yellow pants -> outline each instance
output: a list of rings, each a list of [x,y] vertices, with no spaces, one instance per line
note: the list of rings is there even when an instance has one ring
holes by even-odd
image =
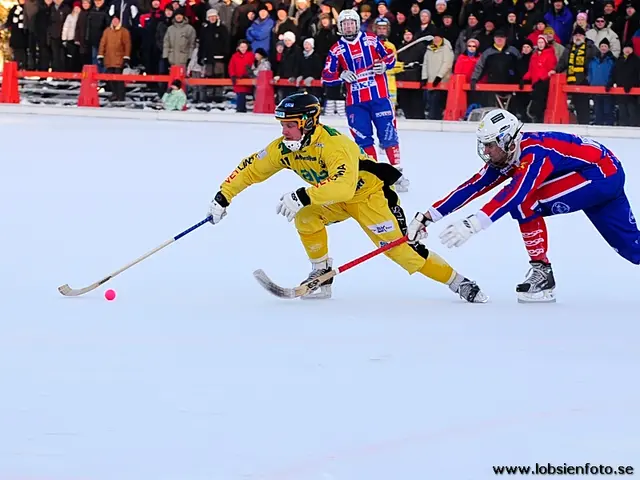
[[[395,192],[378,190],[361,202],[355,203],[337,203],[325,206],[313,205],[302,208],[295,217],[295,224],[309,258],[313,261],[328,255],[328,240],[326,226],[350,218],[355,219],[373,242],[379,246],[397,239],[406,234],[406,221]],[[422,244],[415,248],[405,243],[385,252],[386,255],[411,274],[419,271],[428,277],[445,284],[451,283],[456,273],[449,264],[436,254],[427,250]]]

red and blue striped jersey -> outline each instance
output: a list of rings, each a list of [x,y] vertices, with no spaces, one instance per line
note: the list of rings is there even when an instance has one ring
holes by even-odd
[[[327,86],[340,86],[343,80],[339,77],[341,72],[347,70],[354,72],[358,77],[358,82],[346,83],[347,96],[346,101],[347,106],[382,98],[389,98],[389,89],[386,74],[375,74],[372,69],[375,60],[380,59],[386,64],[387,70],[393,68],[396,62],[395,55],[389,55],[381,41],[372,33],[360,32],[352,43],[341,39],[333,45],[328,54],[322,76],[323,84]]]
[[[622,170],[620,162],[608,148],[594,140],[576,135],[558,132],[539,132],[537,133],[524,133],[520,145],[519,163],[502,171],[487,164],[475,175],[455,189],[443,199],[434,203],[430,210],[435,213],[436,220],[457,210],[474,199],[489,191],[511,177],[511,182],[500,190],[481,210],[492,223],[526,201],[536,202],[531,198],[542,183],[578,171],[586,182],[609,177]]]

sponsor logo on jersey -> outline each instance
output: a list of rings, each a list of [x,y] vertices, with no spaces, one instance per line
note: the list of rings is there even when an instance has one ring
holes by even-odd
[[[304,155],[298,154],[295,155],[295,160],[308,161],[314,162],[317,161],[317,158],[313,156]]]
[[[258,159],[260,159],[264,158],[267,154],[267,153],[266,149],[264,149],[259,152],[258,151],[257,155],[256,155]]]
[[[373,233],[378,234],[382,234],[390,232],[394,230],[395,228],[393,221],[389,220],[384,222],[373,225],[369,225],[368,227]]]
[[[379,112],[376,112],[375,115],[376,118],[391,116],[393,116],[393,112],[391,111],[383,111]]]
[[[551,209],[553,214],[565,214],[569,212],[570,211],[570,207],[565,203],[561,202],[554,202]]]

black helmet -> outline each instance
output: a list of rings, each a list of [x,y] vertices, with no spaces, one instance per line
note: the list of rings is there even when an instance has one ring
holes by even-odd
[[[295,93],[283,99],[277,106],[275,110],[275,116],[278,121],[297,121],[299,126],[304,134],[311,132],[315,128],[319,121],[321,109],[320,101],[313,95],[306,93]]]

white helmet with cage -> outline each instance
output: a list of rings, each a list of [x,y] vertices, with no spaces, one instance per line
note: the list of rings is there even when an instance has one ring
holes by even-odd
[[[522,135],[520,131],[523,125],[515,115],[503,109],[494,109],[487,113],[483,118],[476,131],[478,153],[482,160],[498,168],[504,168],[513,164],[517,159],[517,153]]]
[[[338,33],[347,40],[352,40],[356,38],[360,30],[360,16],[355,10],[351,9],[347,9],[340,12],[338,19],[337,26]],[[353,24],[347,23],[345,26],[345,22],[354,22]]]

